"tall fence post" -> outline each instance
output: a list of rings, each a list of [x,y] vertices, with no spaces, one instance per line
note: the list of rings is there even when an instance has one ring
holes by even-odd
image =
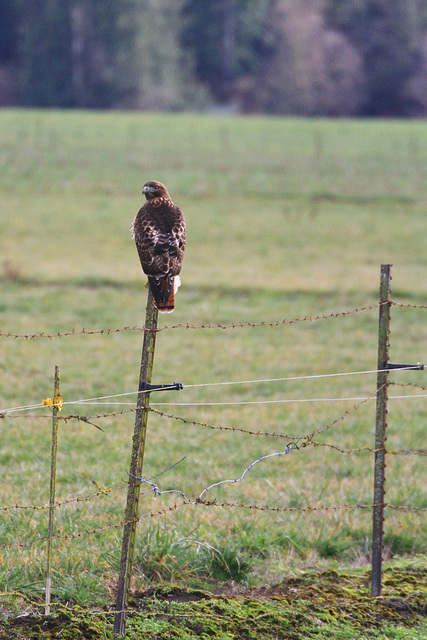
[[[137,403],[131,458],[127,499],[125,513],[120,570],[117,589],[116,610],[114,624],[114,637],[125,637],[126,623],[130,584],[133,566],[133,559],[136,531],[138,520],[138,513],[140,490],[140,484],[135,478],[141,477],[146,438],[146,433],[149,409],[150,393],[139,393]],[[154,299],[149,289],[146,311],[145,327],[141,361],[139,383],[139,392],[143,389],[144,383],[151,383],[154,358],[158,311],[154,304]]]
[[[58,401],[63,399],[60,393],[60,382],[59,367],[55,365],[54,384],[54,396],[52,402],[53,406],[52,431],[51,460],[50,486],[49,509],[48,539],[47,556],[46,582],[45,605],[45,616],[50,614],[51,593],[52,575],[51,577],[52,559],[52,549],[54,524],[55,506],[56,478],[57,456],[58,432],[58,420],[57,415],[61,405],[58,405]]]
[[[376,415],[374,478],[372,552],[372,581],[371,590],[372,596],[380,596],[382,587],[382,567],[385,479],[385,450],[387,419],[387,392],[388,372],[386,368],[389,358],[390,295],[391,265],[381,265],[380,296],[379,318],[377,380]]]

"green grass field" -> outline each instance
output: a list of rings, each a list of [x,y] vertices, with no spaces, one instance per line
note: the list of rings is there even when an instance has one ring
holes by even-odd
[[[392,299],[410,307],[392,307],[390,358],[394,362],[426,362],[427,326],[427,301],[427,126],[422,122],[226,118],[210,116],[14,111],[0,111],[0,332],[23,335],[143,326],[147,292],[129,227],[142,202],[141,187],[149,178],[163,181],[187,218],[188,242],[175,314],[160,318],[160,325],[267,322],[322,316],[377,305],[381,263],[392,263]],[[371,510],[351,507],[334,511],[279,511],[283,508],[372,504],[373,454],[368,451],[343,453],[331,447],[309,446],[286,456],[269,458],[252,467],[242,482],[212,488],[204,496],[213,501],[274,508],[278,511],[187,504],[160,517],[148,515],[183,502],[179,494],[142,495],[136,553],[136,588],[160,582],[205,586],[232,580],[248,586],[274,582],[303,570],[368,564],[370,556]],[[103,431],[73,419],[60,424],[56,500],[84,499],[56,509],[53,591],[55,601],[93,605],[111,602],[117,576],[134,413],[92,419]],[[153,382],[192,385],[376,370],[378,308],[336,317],[268,327],[239,327],[232,329],[170,329],[158,333]],[[152,396],[153,408],[193,421],[217,426],[298,436],[324,430],[315,440],[347,450],[374,446],[375,401],[369,400],[340,420],[354,405],[375,392],[375,374],[191,388]],[[52,394],[54,365],[60,366],[64,401],[132,392],[137,388],[142,339],[140,330],[117,333],[29,339],[0,336],[0,409],[39,403]],[[145,477],[158,475],[185,456],[185,460],[155,480],[161,490],[178,489],[193,499],[214,482],[238,478],[257,457],[285,450],[288,439],[212,429],[150,414],[144,469]],[[49,497],[51,419],[48,408],[7,414],[0,422],[2,471],[0,506],[47,505]],[[46,550],[37,540],[47,534],[47,510],[9,508],[3,511],[0,592],[22,591],[32,600],[43,597]],[[427,414],[425,397],[389,400],[387,447],[394,450],[422,450]],[[423,455],[388,455],[386,500],[391,504],[425,508]],[[426,553],[425,511],[386,509],[385,528],[386,557]],[[131,409],[133,405],[66,405],[61,415],[79,414],[89,416]],[[393,372],[390,381],[427,386],[425,372]],[[425,388],[391,386],[389,396],[425,394]],[[230,405],[225,403],[274,400],[299,402]],[[170,403],[224,403],[201,406],[177,406]],[[86,501],[99,487],[113,489]],[[110,401],[134,403],[134,395]],[[106,527],[105,531],[79,536],[81,532]],[[305,402],[317,398],[338,399],[334,402]]]

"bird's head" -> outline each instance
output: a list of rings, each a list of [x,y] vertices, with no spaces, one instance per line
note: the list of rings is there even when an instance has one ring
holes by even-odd
[[[159,197],[164,197],[169,198],[168,192],[165,186],[161,182],[155,181],[148,181],[144,186],[142,190],[142,194],[145,195],[147,200],[152,199]]]

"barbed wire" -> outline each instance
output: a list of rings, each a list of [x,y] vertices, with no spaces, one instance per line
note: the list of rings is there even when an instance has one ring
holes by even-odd
[[[292,450],[301,450],[309,446],[329,448],[333,449],[343,454],[351,454],[367,451],[365,452],[375,453],[383,449],[373,449],[367,445],[362,447],[348,449],[344,449],[329,443],[321,443],[307,438],[301,446],[296,443],[291,443],[286,447],[285,451],[262,456],[249,465],[237,480],[226,480],[215,483],[206,488],[201,492],[200,496],[209,489],[224,483],[235,483],[243,479],[246,473],[257,463],[269,457],[285,455]],[[101,496],[107,496],[114,491],[127,489],[131,486],[137,486],[129,482],[119,486],[105,487],[101,487],[97,481],[92,482],[99,487],[98,491],[88,495],[69,498],[60,502],[55,502],[54,509],[77,503],[84,503]],[[183,458],[163,471],[149,478],[132,476],[138,481],[149,485],[153,488],[140,494],[143,495],[151,492],[157,496],[169,493],[178,493],[188,501],[193,501],[185,496],[184,492],[178,489],[161,490],[157,484],[152,482],[152,480],[165,473],[183,461],[186,457],[185,455]],[[51,505],[47,504],[41,505],[27,505],[11,504],[13,505],[0,506],[0,511],[22,510],[39,511],[50,509]],[[427,449],[421,449],[397,450],[390,449],[385,449],[385,453],[391,455],[416,455],[427,456]],[[299,441],[308,437],[306,436],[301,436],[295,439]],[[268,435],[277,435],[281,437],[285,434],[265,434]]]
[[[221,426],[188,419],[182,417],[167,413],[148,407],[148,411],[152,412],[160,416],[170,418],[188,424],[196,426],[202,426],[214,430],[237,432],[257,436],[283,438],[283,439],[292,440],[304,439],[305,443],[297,448],[304,448],[310,444],[316,447],[321,447],[330,448],[344,454],[352,454],[364,451],[375,453],[379,450],[366,445],[359,447],[348,449],[344,449],[329,443],[321,443],[311,440],[311,435],[294,436],[278,432],[255,431],[239,427]],[[65,416],[57,416],[58,420],[68,421],[74,419],[92,424],[89,420],[114,416],[132,412],[136,412],[136,409],[128,409],[126,410],[86,417],[77,414]],[[387,449],[385,452],[391,455],[419,455],[423,456],[427,455],[427,450],[421,449],[399,450]],[[7,507],[0,507],[0,511],[15,508],[25,509],[25,508],[37,510],[50,507],[48,506],[21,506],[14,505]],[[29,414],[19,418],[52,418],[47,415],[43,416]],[[328,425],[328,427],[342,420],[342,416]],[[71,500],[69,502],[86,500],[89,498],[80,498]],[[111,487],[104,490],[111,491],[121,487]],[[62,503],[58,503],[54,506],[61,506],[67,502]],[[12,419],[18,416],[11,416]],[[94,497],[99,493],[95,493]]]
[[[245,322],[225,324],[209,324],[193,325],[189,323],[164,326],[157,329],[158,332],[165,330],[178,329],[220,329],[224,330],[231,329],[249,327],[273,327],[304,322],[311,322],[320,320],[337,318],[347,316],[353,314],[376,309],[385,304],[384,301],[373,305],[327,314],[320,314],[313,316],[306,316],[289,320],[285,319],[271,322],[262,321],[254,322],[249,321]]]
[[[323,427],[309,434],[301,435],[292,435],[275,432],[261,431],[254,431],[240,427],[220,426],[194,420],[168,413],[149,407],[148,410],[161,416],[180,421],[186,424],[205,427],[214,430],[228,431],[246,433],[244,434],[259,436],[284,438],[290,440],[299,440],[304,439],[311,441],[313,437],[323,432],[328,430],[336,424],[344,420],[349,415],[376,395],[377,389],[371,394],[364,398],[358,403],[351,408],[345,411],[340,417],[335,419]],[[381,389],[388,383],[385,383],[379,388]]]
[[[311,322],[319,320],[337,318],[378,308],[386,303],[382,302],[374,305],[326,314],[322,314],[291,319],[284,319],[271,322],[263,321],[258,322],[250,321],[226,324],[204,324],[196,325],[187,323],[183,324],[169,325],[158,327],[156,329],[138,326],[95,330],[88,330],[84,328],[80,330],[73,329],[69,331],[50,333],[44,332],[24,334],[0,331],[0,337],[31,340],[37,338],[46,339],[50,339],[81,335],[106,335],[114,333],[133,331],[142,332],[147,331],[156,333],[167,330],[184,329],[196,330],[199,329],[220,329],[224,330],[247,327],[272,327],[303,322]]]
[[[185,500],[181,503],[172,505],[156,512],[148,512],[140,515],[134,520],[130,520],[126,522],[107,525],[103,527],[85,530],[72,534],[59,534],[52,536],[51,540],[73,540],[88,535],[94,535],[109,530],[117,528],[122,528],[133,522],[138,522],[143,519],[149,517],[158,517],[174,511],[186,505],[195,505],[212,506],[224,508],[239,508],[260,511],[288,512],[338,511],[348,509],[372,509],[382,504],[383,507],[398,510],[426,512],[427,507],[417,507],[413,505],[397,505],[386,503],[363,504],[359,503],[339,505],[322,505],[299,507],[274,507],[267,505],[256,505],[228,502],[220,502],[216,499],[209,501],[200,498],[193,500]],[[0,546],[0,550],[9,550],[13,548],[29,548],[48,540],[48,535],[26,543],[14,543]]]
[[[337,511],[351,509],[362,509],[366,510],[381,506],[396,510],[420,512],[427,512],[427,507],[419,507],[412,505],[398,505],[387,503],[358,503],[339,505],[320,505],[299,507],[297,506],[278,506],[247,504],[232,502],[220,502],[216,499],[210,501],[197,498],[192,500],[184,500],[180,503],[172,505],[156,511],[152,511],[141,514],[137,518],[124,522],[107,525],[102,527],[84,530],[71,534],[58,534],[51,537],[52,540],[72,540],[80,538],[86,535],[93,535],[114,529],[122,528],[133,522],[139,522],[143,519],[148,518],[158,517],[174,511],[184,506],[189,505],[195,506],[200,505],[209,507],[212,506],[223,508],[239,508],[249,510],[275,512],[296,512]],[[0,550],[4,550],[29,548],[45,542],[50,538],[47,535],[25,543],[13,543],[0,546]]]
[[[276,432],[260,431],[255,431],[241,427],[236,427],[215,425],[204,422],[194,420],[168,413],[149,407],[148,410],[149,411],[160,416],[182,422],[189,425],[206,427],[206,429],[235,432],[258,436],[273,437],[284,438],[290,440],[297,440],[302,436],[293,436],[286,434]]]
[[[151,489],[141,494],[153,493],[157,496],[167,493],[178,493],[187,501],[192,501],[186,497],[184,492],[178,489],[160,490],[158,484],[152,481],[175,467],[186,459],[186,455],[178,461],[159,473],[149,478],[133,476],[138,482],[150,485]],[[125,488],[135,484],[130,483],[117,487],[108,487],[102,488],[98,482],[92,481],[98,487],[98,491],[87,496],[68,499],[54,504],[55,508],[75,503],[85,502],[101,495],[107,496],[111,491]],[[221,481],[203,489],[199,497],[208,490],[223,483],[236,482],[241,481],[249,470],[256,464],[261,461],[274,456],[281,456],[287,454],[293,449],[298,449],[297,443],[292,443],[286,446],[285,451],[266,455],[260,457],[249,465],[238,479],[232,481],[230,480]],[[35,511],[49,509],[51,505],[19,505],[15,505],[0,507],[0,511],[14,510],[31,510]]]
[[[379,506],[399,510],[411,510],[424,512],[427,511],[427,507],[418,507],[410,505],[396,505],[385,503],[362,504],[358,503],[341,505],[323,505],[300,507],[272,507],[268,505],[250,505],[238,503],[219,502],[216,500],[210,501],[202,500],[198,500],[197,504],[208,506],[214,506],[223,508],[228,507],[233,507],[251,510],[282,512],[291,512],[296,511],[300,512],[317,511],[335,511],[347,509],[372,509]]]
[[[72,534],[58,534],[51,537],[47,536],[42,537],[27,543],[13,543],[6,545],[0,546],[0,550],[8,550],[14,548],[28,548],[36,545],[40,543],[45,542],[49,539],[54,540],[62,539],[63,540],[71,540],[82,537],[85,535],[91,535],[96,534],[113,529],[122,528],[134,522],[138,522],[143,519],[149,517],[157,517],[176,510],[182,506],[190,503],[184,502],[173,505],[157,511],[155,512],[149,512],[139,515],[138,518],[129,520],[125,522],[121,523],[112,524],[97,528],[85,530]]]
[[[350,454],[359,453],[363,451],[372,453],[376,453],[381,450],[383,450],[382,448],[378,449],[373,449],[367,445],[355,448],[349,449],[344,449],[336,445],[328,443],[323,443],[311,440],[304,446],[313,445],[316,449],[316,447],[327,448],[332,449],[340,453],[350,455]]]
[[[234,432],[234,431],[258,436],[283,438],[294,441],[286,446],[290,448],[299,449],[309,446],[329,448],[344,454],[350,454],[365,451],[375,453],[379,451],[367,445],[355,448],[345,449],[331,443],[321,443],[312,439],[317,435],[326,431],[336,424],[342,421],[349,415],[378,393],[377,389],[368,396],[355,405],[338,418],[311,433],[297,436],[275,432],[261,431],[255,431],[238,427],[221,426],[193,420],[172,414],[168,414],[150,407],[148,410],[161,416],[180,421],[186,424],[201,426],[211,429]],[[102,417],[115,415],[124,411],[94,416],[68,415],[60,418],[65,421],[73,419],[81,420],[99,428],[92,420]],[[73,502],[81,502],[86,501],[101,494],[107,494],[113,488],[104,488],[89,496],[71,499],[57,504],[59,506]],[[424,449],[397,450],[391,449],[386,452],[393,455],[427,455]],[[17,509],[31,509],[36,510],[46,508],[46,506],[24,505],[13,505],[0,508],[0,510]],[[402,386],[413,386],[413,383],[395,383]],[[151,491],[160,492],[154,482]],[[185,497],[184,493],[179,490],[171,490],[167,492],[176,492]],[[385,382],[380,389],[393,383]],[[302,439],[304,444],[298,446]],[[126,411],[137,411],[135,409]]]
[[[328,424],[326,426],[316,430],[310,435],[310,439],[314,438],[315,436],[325,432],[340,422],[345,421],[346,417],[354,412],[377,395],[387,384],[387,381],[383,385],[374,391],[369,395],[356,404],[351,408],[346,411],[338,418],[334,420]]]
[[[149,331],[154,331],[148,328],[135,326],[133,327],[126,326],[119,328],[104,329],[98,330],[88,330],[84,328],[80,330],[73,329],[68,331],[52,333],[42,332],[38,333],[24,334],[0,331],[0,337],[19,339],[31,340],[39,338],[51,339],[82,335],[105,335],[123,332],[134,331],[138,332]]]
[[[134,413],[138,409],[134,408],[121,410],[89,416],[84,416],[80,414],[72,414],[65,416],[58,415],[57,419],[67,422],[73,419],[84,422],[91,420],[117,416],[128,413]],[[0,414],[0,419],[4,419],[7,418],[11,420],[16,419],[22,420],[27,418],[32,419],[52,419],[52,414],[30,414],[10,415],[4,412]]]
[[[409,387],[417,388],[422,390],[427,391],[427,387],[421,385],[417,383],[407,382],[409,383],[402,383],[391,381],[389,381],[388,384],[390,386]],[[422,397],[421,394],[420,397]]]
[[[98,491],[86,496],[80,496],[67,499],[61,502],[55,502],[53,506],[55,509],[59,507],[66,506],[70,504],[87,502],[97,497],[109,495],[111,492],[121,490],[129,487],[131,483],[128,483],[120,486],[108,487],[101,487],[99,482],[92,481],[99,489]],[[13,505],[0,507],[0,511],[17,510],[31,510],[36,511],[47,510],[51,508],[51,504],[39,505],[20,505],[17,504]]]
[[[203,329],[219,329],[224,330],[248,327],[274,327],[304,322],[311,322],[326,319],[331,319],[343,317],[356,313],[373,310],[385,305],[390,305],[402,308],[427,309],[427,305],[419,305],[407,303],[401,303],[391,300],[372,305],[326,314],[321,314],[291,319],[284,319],[270,322],[266,321],[248,321],[226,324],[219,323],[211,324],[199,324],[181,323],[173,325],[164,325],[155,329],[146,327],[132,326],[94,330],[83,328],[79,330],[74,329],[67,331],[50,333],[46,332],[32,333],[19,333],[4,331],[0,331],[0,337],[30,340],[38,338],[43,339],[51,339],[82,335],[107,335],[122,332],[145,332],[143,331],[157,332],[180,329],[194,330]]]
[[[315,441],[309,440],[304,446],[312,445],[315,447],[320,447],[329,448],[337,451],[340,453],[348,455],[365,451],[372,453],[376,453],[383,450],[386,454],[391,455],[414,455],[427,456],[427,449],[416,449],[402,450],[388,449],[383,447],[377,448],[373,448],[367,445],[361,447],[349,449],[344,449],[330,443],[322,443]]]
[[[344,398],[334,400],[359,400],[352,408],[347,410],[338,418],[329,423],[325,426],[309,434],[291,435],[278,432],[261,431],[261,430],[256,431],[239,427],[221,426],[182,417],[171,413],[167,413],[149,406],[148,411],[161,416],[195,426],[202,426],[214,430],[237,432],[258,436],[283,438],[291,440],[295,440],[303,438],[310,440],[316,435],[325,431],[344,419],[364,404],[375,397],[379,390],[375,390],[369,395],[363,398]],[[78,414],[71,414],[67,416],[57,416],[59,420],[68,421],[74,419],[88,423],[100,429],[98,425],[94,424],[93,420],[120,415],[127,413],[135,412],[136,408],[85,416]],[[416,396],[395,396],[400,398],[425,397],[418,393]],[[395,383],[386,382],[380,389],[387,385]],[[51,416],[42,416],[46,418]],[[368,450],[374,451],[368,448]]]
[[[299,402],[327,402],[350,401],[357,403],[338,418],[311,433],[300,436],[291,436],[282,433],[263,431],[254,431],[240,427],[217,426],[198,421],[190,420],[149,407],[150,412],[187,424],[225,431],[234,431],[257,436],[286,438],[289,442],[284,450],[260,456],[248,465],[240,475],[233,479],[220,480],[207,486],[194,498],[190,498],[179,488],[161,489],[156,479],[181,463],[185,457],[154,476],[147,478],[133,476],[141,488],[145,485],[150,488],[141,492],[141,496],[152,494],[156,498],[177,493],[183,501],[160,509],[148,511],[126,522],[120,522],[74,532],[41,537],[27,542],[16,542],[0,546],[0,550],[23,549],[54,540],[70,541],[88,536],[122,528],[132,523],[138,523],[147,518],[161,517],[187,505],[197,506],[242,509],[251,511],[280,513],[293,512],[322,512],[326,513],[357,509],[370,510],[380,506],[394,510],[422,513],[427,512],[427,507],[381,503],[368,504],[364,503],[334,505],[272,506],[268,504],[245,504],[237,502],[219,502],[218,497],[208,501],[204,496],[207,492],[226,484],[241,483],[255,465],[273,457],[280,458],[292,452],[312,446],[332,449],[342,454],[352,454],[364,451],[376,454],[379,450],[368,446],[346,449],[334,444],[315,441],[315,436],[326,432],[375,396],[380,390],[376,390],[366,398],[311,398],[222,402],[184,403],[160,402],[153,405],[194,406],[269,404]],[[384,304],[407,308],[426,309],[424,305],[403,304],[390,301],[384,303],[336,313],[272,322],[245,322],[226,325],[220,324],[195,325],[181,324],[156,328],[156,332],[173,329],[233,329],[247,327],[269,327],[343,317],[358,312],[376,309]],[[345,375],[378,374],[377,370],[364,371],[268,379],[212,382],[186,385],[187,388],[268,383],[331,377]],[[145,327],[124,327],[120,329],[86,330],[49,334],[17,334],[0,332],[0,336],[18,339],[53,338],[79,335],[110,334],[126,331],[153,331]],[[122,490],[132,485],[132,482],[116,487],[103,487],[94,480],[98,490],[88,495],[69,498],[53,505],[55,509],[77,503],[87,503],[97,498],[107,496],[114,490]],[[72,418],[101,430],[103,429],[93,421],[137,411],[133,408],[90,416],[75,414],[57,417],[66,424]],[[100,401],[141,393],[136,391],[67,402],[63,404],[96,404]],[[39,511],[49,509],[52,505],[16,505],[0,507],[0,511],[21,510]],[[384,448],[385,453],[393,455],[427,455],[427,451],[422,449],[396,450]],[[12,412],[19,412],[41,408],[43,404],[17,407],[0,411],[0,419]],[[424,392],[427,388],[416,383],[387,382],[383,386],[395,386],[415,388]],[[424,393],[413,396],[392,396],[389,398],[400,398],[425,397]],[[40,603],[31,603],[39,607]]]
[[[390,300],[390,305],[395,306],[401,308],[406,308],[423,309],[427,309],[427,305],[420,305],[405,303],[400,303]]]
[[[166,494],[177,493],[183,498],[183,504],[218,504],[216,500],[212,503],[202,499],[204,494],[214,488],[226,484],[235,484],[242,481],[250,470],[257,464],[265,460],[286,455],[293,451],[312,445],[316,447],[329,447],[346,454],[363,451],[377,452],[378,451],[367,446],[356,449],[343,449],[335,445],[317,442],[312,439],[314,435],[326,430],[339,421],[345,419],[345,414],[333,422],[309,435],[293,437],[296,441],[288,444],[283,451],[275,452],[260,456],[248,465],[244,470],[241,475],[233,479],[220,480],[205,487],[196,498],[188,498],[183,490],[177,488],[161,490],[158,484],[152,481],[169,471],[185,460],[185,456],[164,470],[149,478],[132,476],[140,484],[148,484],[151,488],[146,491],[141,492],[141,496],[152,492],[156,497]],[[128,488],[132,483],[114,487],[102,487],[98,481],[92,481],[99,490],[87,496],[80,496],[55,503],[54,508],[65,506],[70,504],[87,502],[99,496],[106,496],[114,490]],[[267,504],[262,507],[258,505],[241,505],[233,503],[222,503],[222,506],[238,506],[262,510],[309,510],[350,508],[350,505],[338,505],[327,507],[323,505],[315,507],[290,507],[270,508]],[[129,523],[111,525],[81,532],[56,536],[50,539],[74,539],[83,535],[96,533],[128,524]],[[35,511],[49,509],[51,505],[15,505],[0,507],[1,511],[16,510],[31,510]],[[49,538],[45,537],[29,543],[16,543],[0,547],[0,549],[10,549],[14,547],[30,547]],[[396,451],[391,450],[387,453],[407,455],[411,453],[416,453],[420,455],[427,455],[426,451],[422,450]],[[165,510],[150,512],[150,516],[161,515],[175,509],[169,507]],[[394,505],[393,508],[413,508],[410,506]],[[420,507],[413,507],[414,510],[424,510]],[[303,439],[303,445],[298,445]],[[141,518],[149,515],[145,513]],[[204,426],[213,426],[200,423]],[[359,407],[355,406],[354,410]]]
[[[412,455],[427,456],[427,449],[417,449],[401,450],[385,449],[385,453],[391,455],[402,455],[407,456]]]

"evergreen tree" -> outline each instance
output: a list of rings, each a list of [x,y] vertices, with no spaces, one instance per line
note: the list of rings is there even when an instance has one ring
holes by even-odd
[[[363,56],[367,85],[367,99],[363,112],[368,115],[404,115],[406,109],[404,92],[405,84],[411,75],[420,45],[420,33],[422,22],[422,12],[426,0],[330,0],[326,13],[329,20],[349,35]]]
[[[74,103],[79,106],[95,108],[107,108],[131,101],[135,94],[137,81],[135,68],[136,4],[134,0],[123,0],[119,3],[115,0],[71,0],[72,38],[72,58]]]
[[[15,77],[19,82],[21,103],[34,106],[108,108],[120,106],[153,109],[178,109],[205,105],[209,99],[205,87],[219,103],[235,100],[249,110],[263,110],[281,113],[321,114],[405,115],[423,110],[426,61],[427,0],[0,0],[0,63],[15,96]]]
[[[196,72],[199,79],[209,87],[213,95],[222,100],[227,98],[231,83],[246,75],[255,72],[265,51],[264,28],[269,9],[273,4],[274,0],[205,0],[185,0],[184,15],[186,22],[182,40],[184,46],[193,53],[196,61]]]
[[[0,0],[0,14],[1,18],[0,25],[0,63],[8,63],[14,61],[17,54],[17,49],[16,45],[17,41],[17,18],[15,4],[14,0]]]
[[[134,0],[39,0],[15,0],[19,17],[19,46],[21,98],[24,104],[38,106],[107,108],[119,103],[136,90],[133,55],[135,32]]]
[[[19,48],[21,96],[24,104],[35,106],[51,107],[52,106],[67,107],[72,105],[71,34],[71,24],[69,12],[69,4],[67,0],[33,0],[29,2],[19,0],[20,29],[20,44]]]

